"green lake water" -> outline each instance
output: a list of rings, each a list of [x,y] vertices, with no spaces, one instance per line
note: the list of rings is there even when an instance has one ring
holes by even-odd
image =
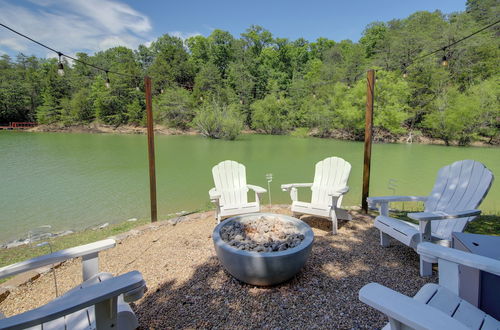
[[[103,224],[123,221],[128,219],[149,217],[149,185],[146,137],[141,135],[119,135],[4,132],[0,133],[0,241],[7,241],[25,236],[29,230],[42,225],[52,225],[52,231],[77,230]],[[315,162],[330,156],[340,156],[353,164],[349,183],[350,191],[344,199],[344,205],[359,205],[361,197],[363,143],[311,138],[298,138],[287,136],[245,135],[234,141],[211,140],[198,136],[156,136],[158,214],[160,218],[176,212],[197,210],[209,206],[208,191],[213,185],[211,167],[221,161],[229,159],[246,164],[248,183],[267,187],[266,173],[273,173],[271,188],[273,203],[290,203],[289,195],[279,189],[281,183],[312,182]],[[396,194],[429,194],[439,167],[461,159],[474,159],[482,162],[498,176],[500,172],[500,148],[450,147],[427,145],[375,144],[372,153],[372,168],[371,195],[392,195],[387,185],[390,179],[397,180]],[[497,179],[480,208],[487,213],[500,213],[500,187]],[[299,197],[309,198],[310,194],[307,190],[299,191]],[[267,194],[263,202],[268,203]]]

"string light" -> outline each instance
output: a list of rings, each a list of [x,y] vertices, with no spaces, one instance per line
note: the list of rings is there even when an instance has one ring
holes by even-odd
[[[421,56],[414,59],[412,63],[408,64],[408,66],[412,65],[413,64],[419,60],[429,56],[437,53],[442,50],[444,51],[452,46],[453,46],[477,34],[499,23],[500,23],[500,20],[497,20],[497,21],[490,24],[454,42],[431,52]],[[445,54],[442,59],[441,63],[444,67],[448,65],[448,60]]]
[[[34,39],[15,30],[4,24],[0,23],[0,27],[1,26],[20,36],[33,42],[57,54],[59,58],[58,68],[58,73],[61,74],[60,70],[63,70],[62,74],[64,74],[64,68],[62,64],[61,57],[65,57],[74,61],[80,63],[84,65],[89,66],[101,71],[106,72],[106,77],[110,73],[122,76],[130,77],[134,78],[143,77],[136,75],[129,74],[108,70],[103,68],[86,62],[71,56],[63,53],[40,42]],[[107,84],[109,84],[109,77],[107,80]]]
[[[109,90],[110,86],[110,80],[108,74],[109,71],[106,70],[105,72],[106,74],[106,80],[105,84],[106,88],[108,88]]]
[[[0,23],[0,27],[1,26],[20,36],[29,40],[41,46],[54,52],[58,55],[59,59],[58,66],[58,74],[62,76],[64,75],[64,67],[60,57],[65,57],[80,63],[84,65],[89,66],[106,73],[106,87],[110,88],[109,72],[118,75],[136,78],[141,77],[141,76],[123,73],[119,72],[111,71],[89,63],[83,61],[58,51],[21,33],[9,27],[4,24]],[[406,68],[412,65],[417,61],[421,59],[434,54],[442,50],[444,51],[448,48],[473,36],[499,23],[500,23],[500,20],[497,21],[490,24],[462,38],[446,46],[416,58],[410,63],[406,65],[403,74],[404,78],[408,77],[408,72],[407,74]],[[445,53],[442,59],[441,64],[444,66],[448,66],[448,60]],[[333,80],[328,82],[321,83],[317,85],[324,85],[328,84],[335,83]],[[352,87],[348,84],[347,87],[349,89]],[[163,88],[160,92],[163,93]],[[136,88],[138,91],[139,89],[137,86]],[[202,97],[199,98],[202,100]]]
[[[61,58],[62,54],[60,53],[58,53],[58,59],[59,57],[58,64],[58,69],[57,71],[59,76],[64,76],[65,72],[64,73],[64,68]]]
[[[443,54],[442,61],[441,62],[442,66],[446,66],[444,67],[448,66],[448,61],[446,55],[446,47],[444,47],[443,50],[444,53]]]

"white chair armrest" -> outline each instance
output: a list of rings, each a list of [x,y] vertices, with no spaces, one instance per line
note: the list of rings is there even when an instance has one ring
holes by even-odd
[[[0,328],[6,328],[13,327],[21,329],[33,326],[59,318],[85,308],[110,299],[129,292],[133,292],[138,297],[136,293],[141,287],[145,289],[145,282],[138,271],[133,271],[123,275],[111,278],[111,279],[68,293],[39,308],[4,319],[0,319]]]
[[[348,192],[349,191],[349,187],[347,185],[346,187],[339,189],[335,191],[328,193],[329,196],[338,197]]]
[[[69,259],[91,255],[110,248],[114,247],[116,244],[115,240],[111,239],[106,239],[88,244],[57,251],[53,253],[17,263],[0,268],[0,278],[3,278],[25,272],[45,266],[64,261]]]
[[[373,205],[384,203],[398,202],[415,201],[426,201],[428,197],[426,196],[381,196],[379,197],[368,197],[367,200],[368,204]]]
[[[218,200],[222,197],[221,196],[216,190],[216,188],[213,188],[209,190],[209,195],[211,200],[214,201]]]
[[[255,193],[260,194],[265,193],[268,191],[264,188],[259,186],[247,184],[247,187],[255,192]]]
[[[292,189],[293,188],[297,188],[312,187],[313,183],[292,183],[290,184],[283,184],[281,185],[281,189],[284,191],[288,191]]]
[[[414,329],[467,329],[463,324],[442,312],[421,302],[392,290],[377,283],[371,283],[364,286],[359,292],[359,299],[366,304],[376,309],[385,314],[390,318],[394,319]]]
[[[417,245],[417,252],[422,256],[428,258],[435,258],[470,267],[498,275],[500,275],[500,261],[495,259],[490,258],[450,248],[427,242],[424,242]]]
[[[480,215],[481,211],[474,209],[472,210],[468,210],[453,212],[441,212],[443,211],[428,212],[408,213],[407,216],[412,219],[419,221],[440,220],[446,220],[460,218]]]

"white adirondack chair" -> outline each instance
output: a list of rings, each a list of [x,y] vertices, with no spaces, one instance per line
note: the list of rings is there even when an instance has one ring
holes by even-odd
[[[418,243],[425,241],[431,241],[449,247],[452,232],[462,232],[468,223],[476,218],[481,213],[477,209],[489,190],[493,180],[493,174],[482,163],[471,160],[463,160],[444,167],[439,170],[433,190],[429,196],[405,196],[371,197],[367,198],[368,204],[372,207],[378,204],[380,215],[375,218],[374,226],[380,230],[380,244],[385,247],[389,246],[389,237],[392,237],[408,246],[416,249]],[[400,201],[425,201],[425,212],[409,213],[408,217],[419,222],[419,225],[393,218],[388,216],[389,203]],[[420,276],[427,276],[432,274],[432,264],[427,262],[420,258]]]
[[[283,191],[289,191],[292,201],[291,209],[295,218],[305,214],[313,215],[326,218],[332,220],[332,230],[333,234],[337,234],[337,219],[348,220],[352,220],[351,215],[345,210],[341,208],[341,203],[344,195],[349,189],[347,185],[351,168],[351,164],[341,158],[335,157],[329,157],[317,163],[315,167],[314,183],[301,183],[283,184],[281,187]],[[310,187],[312,191],[311,203],[299,201],[298,198],[297,188]]]
[[[246,183],[246,170],[244,165],[231,160],[227,160],[221,162],[212,168],[212,172],[215,185],[209,192],[210,199],[216,205],[216,216],[218,223],[225,217],[242,214],[260,212],[260,195],[268,191],[260,186],[250,185]],[[255,202],[248,202],[247,192],[250,189],[255,192]]]
[[[0,268],[0,279],[74,258],[82,257],[83,273],[83,283],[47,304],[35,309],[7,318],[0,318],[0,329],[111,329],[136,329],[138,325],[137,319],[128,303],[143,297],[146,287],[142,276],[137,270],[115,277],[108,273],[98,273],[98,252],[115,246],[115,241],[111,239],[96,242],[59,251],[46,255]]]
[[[459,265],[465,265],[500,276],[500,261],[493,259],[426,242],[418,244],[417,251],[423,258],[438,262],[439,268],[439,284],[425,284],[413,298],[408,297],[379,284],[371,283],[364,286],[359,293],[359,300],[375,308],[388,316],[389,322],[384,329],[437,329],[441,330],[478,329],[500,329],[500,322],[459,297]]]

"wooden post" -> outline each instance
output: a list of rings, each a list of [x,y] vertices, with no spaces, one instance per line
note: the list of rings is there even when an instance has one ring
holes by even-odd
[[[365,123],[364,155],[363,179],[362,196],[362,208],[366,214],[368,211],[368,205],[366,200],[369,195],[370,170],[371,160],[372,137],[373,131],[373,113],[375,78],[375,71],[372,69],[367,71],[367,98],[366,102]]]
[[[150,188],[151,219],[152,223],[157,221],[157,207],[156,186],[155,163],[154,135],[153,124],[152,103],[152,99],[151,88],[152,82],[150,77],[146,76],[144,79],[145,85],[146,105],[147,127],[148,152],[149,166]]]

